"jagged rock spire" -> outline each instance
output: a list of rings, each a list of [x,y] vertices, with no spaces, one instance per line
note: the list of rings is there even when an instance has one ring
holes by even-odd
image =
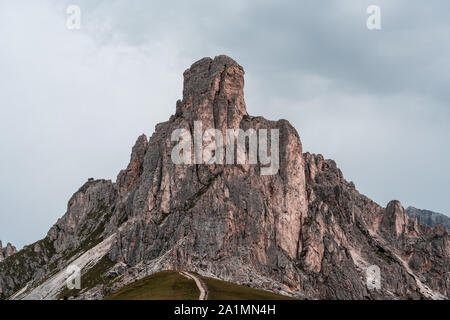
[[[409,218],[406,212],[400,202],[395,200],[389,202],[385,210],[381,224],[384,226],[385,230],[389,230],[398,237],[402,234],[406,233],[408,230]]]
[[[2,243],[0,240],[0,261],[2,261],[8,257],[18,252],[15,246],[8,242],[6,247],[4,248],[2,247]]]
[[[177,102],[177,115],[181,115],[186,118],[192,121],[201,120],[205,126],[222,130],[226,128],[237,128],[243,116],[247,114],[244,98],[244,69],[236,62],[232,59],[224,55],[220,55],[213,59],[209,58],[204,58],[196,62],[188,69],[184,73],[184,77],[183,100]]]
[[[141,173],[142,173],[144,157],[148,147],[148,140],[147,135],[143,134],[139,136],[132,150],[131,156],[129,164],[125,170],[121,170],[117,178],[117,188],[119,192],[126,190],[132,187],[132,186],[138,178]]]

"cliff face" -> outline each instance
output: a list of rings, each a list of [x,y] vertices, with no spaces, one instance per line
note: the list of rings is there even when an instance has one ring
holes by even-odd
[[[445,227],[450,230],[450,218],[446,215],[428,210],[419,209],[410,206],[406,210],[406,211],[411,218],[417,218],[419,223],[429,225],[427,226],[434,227],[437,223],[441,224]]]
[[[244,69],[225,55],[214,59],[206,58],[195,63],[184,74],[183,99],[177,102],[175,114],[167,122],[157,125],[152,138],[139,137],[133,149],[129,166],[120,172],[116,182],[90,179],[69,201],[67,212],[50,230],[46,238],[24,249],[0,265],[0,284],[5,298],[57,298],[64,294],[65,267],[75,263],[83,269],[83,277],[90,279],[94,268],[97,276],[77,293],[79,298],[101,298],[130,281],[163,269],[180,269],[196,271],[201,274],[286,294],[314,299],[397,299],[448,298],[450,284],[449,261],[450,245],[448,231],[440,226],[431,228],[410,219],[398,201],[392,201],[385,209],[357,192],[353,184],[346,181],[334,162],[319,155],[304,153],[298,133],[286,120],[274,121],[248,115],[244,99]],[[172,154],[177,142],[172,140],[172,133],[182,128],[195,137],[195,127],[201,120],[203,131],[212,127],[226,137],[228,129],[279,130],[279,164],[274,174],[263,174],[268,165],[243,163],[225,164],[174,164]],[[367,269],[374,264],[380,268],[381,289],[372,290],[367,287]],[[195,154],[196,147],[194,139],[188,143]],[[209,144],[199,141],[203,150]],[[244,148],[251,149],[249,141]]]
[[[2,241],[0,241],[0,262],[7,258],[8,257],[16,253],[17,251],[16,247],[11,244],[12,243],[7,243],[7,247],[3,248],[2,243]]]

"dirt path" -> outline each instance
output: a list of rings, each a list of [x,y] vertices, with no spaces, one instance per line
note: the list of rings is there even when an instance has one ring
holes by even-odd
[[[208,293],[206,285],[203,281],[196,276],[188,272],[182,271],[181,270],[180,274],[187,278],[188,278],[195,281],[196,284],[200,291],[199,301],[200,300],[207,300]]]

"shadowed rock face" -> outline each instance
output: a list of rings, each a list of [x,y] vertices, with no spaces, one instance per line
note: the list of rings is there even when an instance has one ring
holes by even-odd
[[[410,206],[406,210],[406,211],[411,218],[417,218],[419,223],[429,225],[427,226],[434,227],[437,223],[441,224],[450,230],[450,218],[446,215],[428,210],[424,210],[415,208]]]
[[[151,139],[140,136],[133,148],[129,166],[118,174],[117,183],[101,180],[90,180],[70,199],[67,212],[50,231],[44,240],[29,247],[22,257],[29,267],[18,276],[13,274],[13,265],[0,266],[0,283],[4,296],[8,296],[28,283],[37,283],[51,272],[62,270],[72,260],[66,256],[78,256],[89,249],[96,251],[96,244],[107,238],[112,242],[107,257],[116,265],[106,273],[119,281],[112,284],[101,284],[80,294],[80,298],[100,298],[128,282],[150,273],[166,269],[183,269],[222,279],[291,295],[316,299],[398,299],[443,298],[449,295],[449,237],[446,228],[422,226],[408,216],[398,200],[383,208],[358,192],[353,183],[346,181],[334,161],[303,152],[298,132],[285,120],[273,121],[247,115],[244,97],[244,70],[230,57],[220,56],[213,59],[205,58],[195,63],[184,74],[183,99],[177,102],[175,114],[166,122],[157,125]],[[261,175],[261,165],[237,164],[228,165],[178,164],[172,163],[171,152],[177,142],[171,141],[172,131],[183,128],[192,133],[195,121],[202,121],[203,129],[214,128],[224,133],[226,129],[278,129],[280,133],[280,166],[275,175]],[[370,265],[378,265],[381,273],[381,290],[368,290],[366,283],[366,271]]]

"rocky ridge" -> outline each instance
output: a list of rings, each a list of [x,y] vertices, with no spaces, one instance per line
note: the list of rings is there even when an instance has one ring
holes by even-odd
[[[141,135],[133,148],[129,165],[119,173],[116,182],[91,179],[76,192],[69,201],[66,213],[49,231],[45,238],[23,249],[0,265],[0,291],[3,298],[20,299],[52,299],[70,296],[80,299],[101,299],[125,284],[155,272],[167,269],[194,271],[200,274],[293,296],[318,299],[446,299],[449,295],[450,279],[449,266],[450,240],[447,229],[440,225],[431,228],[409,217],[398,201],[392,201],[384,208],[358,192],[353,183],[346,181],[333,160],[325,160],[323,156],[304,153],[298,133],[286,120],[272,121],[248,115],[244,98],[244,69],[229,57],[219,56],[213,59],[205,58],[193,64],[184,74],[183,99],[176,102],[176,113],[166,122],[158,124],[151,138]],[[225,129],[278,129],[280,133],[279,170],[275,175],[261,175],[262,165],[187,164],[177,165],[172,162],[171,153],[175,144],[170,137],[174,130],[183,128],[192,133],[195,121],[202,121],[204,128],[214,128],[225,134]],[[65,269],[70,263],[82,266],[83,289],[69,293],[64,286]],[[381,273],[381,289],[371,290],[366,284],[368,266],[377,265]]]
[[[418,209],[414,207],[410,206],[406,209],[406,211],[411,218],[413,218],[417,217],[419,223],[429,225],[427,226],[433,227],[438,223],[443,225],[444,226],[449,230],[450,230],[450,218],[446,215],[428,210]]]

